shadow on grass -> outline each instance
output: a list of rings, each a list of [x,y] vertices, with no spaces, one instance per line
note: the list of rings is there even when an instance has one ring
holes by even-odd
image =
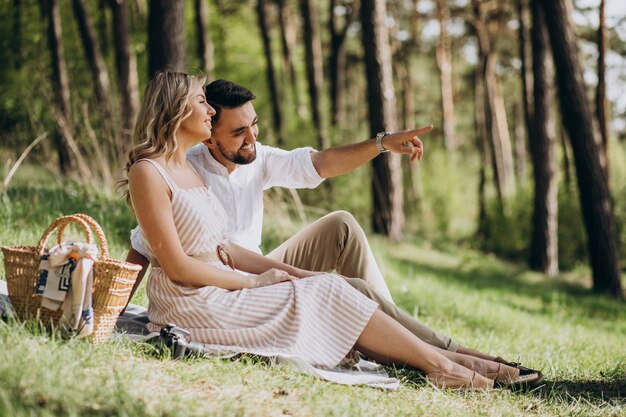
[[[540,282],[533,282],[529,279],[524,277],[525,269],[513,266],[508,269],[502,266],[488,262],[484,265],[477,265],[475,261],[470,261],[474,264],[466,265],[461,262],[454,266],[443,266],[417,262],[400,256],[389,254],[403,270],[412,271],[412,275],[427,274],[435,276],[440,280],[453,285],[479,291],[484,290],[491,290],[525,296],[539,299],[543,302],[540,310],[527,308],[522,305],[515,305],[516,308],[525,310],[533,314],[543,314],[550,313],[554,310],[566,308],[568,312],[587,317],[601,318],[609,321],[626,320],[626,311],[624,302],[601,295],[595,294],[581,285],[556,279],[546,279]],[[504,297],[503,303],[508,303]]]
[[[626,377],[614,380],[567,380],[545,381],[546,385],[539,389],[530,392],[530,394],[540,399],[552,401],[560,401],[570,403],[574,403],[584,401],[594,404],[605,403],[610,403],[618,405],[626,405]]]

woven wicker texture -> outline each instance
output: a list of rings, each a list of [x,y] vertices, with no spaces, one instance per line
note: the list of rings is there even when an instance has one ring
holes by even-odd
[[[100,342],[108,339],[122,310],[126,305],[138,273],[142,268],[138,265],[109,259],[108,247],[105,235],[99,224],[92,218],[84,214],[76,214],[61,217],[54,221],[43,234],[37,246],[2,246],[9,297],[18,318],[23,320],[35,317],[46,324],[57,324],[62,314],[62,310],[52,311],[41,307],[41,298],[34,295],[36,285],[38,278],[38,269],[41,257],[46,250],[45,246],[50,236],[58,229],[57,242],[61,244],[64,231],[72,223],[76,224],[84,231],[87,243],[93,243],[93,233],[95,235],[100,247],[100,258],[94,262],[93,298],[92,305],[94,312],[94,331],[90,337],[93,342]]]

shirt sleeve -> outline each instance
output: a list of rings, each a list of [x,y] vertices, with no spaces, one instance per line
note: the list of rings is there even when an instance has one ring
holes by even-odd
[[[318,173],[314,166],[311,158],[311,154],[318,151],[310,147],[299,148],[289,151],[267,146],[261,146],[263,169],[263,189],[267,189],[276,186],[291,188],[316,188],[324,179]]]
[[[131,232],[131,247],[138,252],[147,259],[150,259],[150,256],[148,252],[142,232],[139,226],[136,226]]]

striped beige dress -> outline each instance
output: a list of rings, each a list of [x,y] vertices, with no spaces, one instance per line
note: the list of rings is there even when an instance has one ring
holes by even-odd
[[[257,288],[232,291],[212,286],[197,288],[184,286],[169,279],[161,268],[153,266],[147,285],[147,293],[149,301],[148,314],[151,330],[156,331],[170,322],[190,331],[192,340],[204,343],[209,352],[221,354],[230,353],[250,353],[273,357],[298,358],[313,366],[326,369],[335,367],[352,348],[378,304],[367,298],[336,275],[328,274]],[[222,269],[231,269],[220,261],[216,254],[217,245],[227,241],[227,216],[219,201],[208,187],[185,189],[178,188],[165,169],[155,161],[147,160],[156,168],[170,188],[174,220],[182,246],[187,254]]]

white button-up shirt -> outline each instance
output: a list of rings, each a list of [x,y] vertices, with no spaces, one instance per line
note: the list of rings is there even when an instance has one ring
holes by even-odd
[[[322,181],[311,160],[311,153],[316,151],[309,147],[299,148],[289,151],[263,145],[257,141],[256,146],[257,157],[252,163],[238,166],[229,174],[226,168],[216,160],[203,143],[192,147],[186,157],[220,201],[229,217],[228,231],[230,240],[250,250],[261,253],[260,247],[263,221],[263,191],[274,186],[293,188],[316,188]],[[131,246],[146,257],[144,238],[138,225],[131,233]]]

